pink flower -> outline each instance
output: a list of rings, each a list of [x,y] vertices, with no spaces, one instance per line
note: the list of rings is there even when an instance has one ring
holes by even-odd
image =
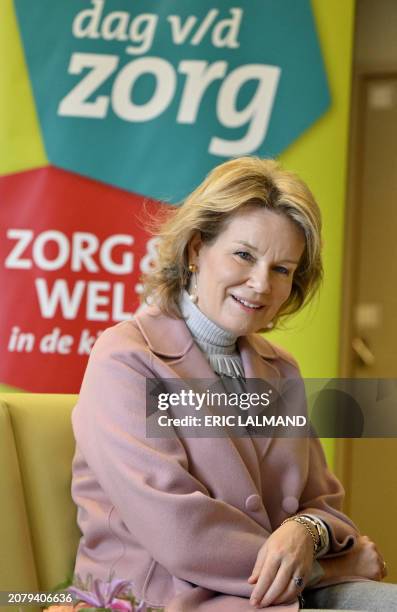
[[[118,599],[116,598],[111,602],[110,607],[113,610],[118,610],[122,612],[135,612],[135,606],[132,605],[131,602],[125,599]]]
[[[67,589],[79,602],[74,609],[75,612],[82,607],[106,608],[121,612],[146,612],[147,608],[144,601],[140,602],[139,606],[135,608],[135,598],[131,596],[131,582],[126,580],[116,579],[112,579],[108,583],[98,579],[94,579],[91,585],[91,591],[86,590],[72,586]],[[65,607],[65,610],[60,610],[59,607],[52,612],[72,612],[70,607]]]
[[[85,607],[106,608],[112,608],[112,602],[128,588],[132,588],[130,581],[118,579],[114,579],[108,582],[96,579],[92,583],[92,592],[86,591],[73,586],[69,587],[68,591],[78,599],[89,605]],[[134,612],[133,608],[129,607],[127,612]],[[127,610],[124,607],[123,610]]]

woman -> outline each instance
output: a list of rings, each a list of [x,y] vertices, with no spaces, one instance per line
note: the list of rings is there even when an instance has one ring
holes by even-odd
[[[385,574],[385,565],[373,542],[359,535],[355,526],[341,511],[343,489],[327,468],[321,446],[316,438],[198,437],[147,437],[146,432],[146,380],[215,379],[228,389],[243,390],[251,379],[286,379],[299,377],[298,366],[291,356],[258,335],[307,303],[315,293],[322,277],[320,211],[306,184],[271,161],[245,157],[219,165],[164,224],[160,232],[158,265],[145,280],[149,304],[132,319],[105,330],[93,349],[72,420],[77,444],[73,468],[72,494],[78,507],[78,520],[82,533],[75,571],[84,580],[88,575],[107,581],[111,576],[131,580],[136,597],[173,612],[191,610],[246,610],[280,604],[279,610],[296,610],[301,593],[315,607],[326,599],[338,607],[348,591],[349,609],[376,609],[367,591],[389,598],[385,610],[397,609],[393,586],[376,584]],[[351,582],[309,591],[307,586],[324,586],[347,581]]]

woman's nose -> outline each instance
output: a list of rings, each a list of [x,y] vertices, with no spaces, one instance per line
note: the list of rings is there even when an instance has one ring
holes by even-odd
[[[251,288],[255,290],[256,293],[261,294],[269,294],[271,291],[271,279],[269,271],[258,270],[252,273],[249,280],[249,284]]]

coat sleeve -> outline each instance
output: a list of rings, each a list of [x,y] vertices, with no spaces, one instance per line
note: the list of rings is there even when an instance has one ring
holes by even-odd
[[[145,379],[154,376],[151,366],[151,355],[140,338],[140,333],[131,322],[124,322],[105,331],[98,340],[91,354],[83,382],[78,402],[73,412],[72,421],[77,445],[101,487],[120,514],[125,524],[136,540],[158,562],[174,576],[203,587],[229,594],[249,597],[253,588],[247,581],[255,562],[258,551],[268,534],[260,525],[240,510],[222,501],[210,497],[209,492],[201,482],[189,473],[188,459],[182,441],[177,438],[146,438]]]

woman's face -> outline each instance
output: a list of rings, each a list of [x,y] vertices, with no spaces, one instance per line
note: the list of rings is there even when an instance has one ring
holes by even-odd
[[[199,234],[194,235],[188,246],[189,262],[197,265],[197,305],[206,316],[223,328],[239,336],[255,332],[265,327],[275,316],[291,293],[293,276],[304,250],[305,242],[302,231],[286,216],[266,209],[256,208],[250,208],[235,214],[213,243],[209,245],[202,242]]]

